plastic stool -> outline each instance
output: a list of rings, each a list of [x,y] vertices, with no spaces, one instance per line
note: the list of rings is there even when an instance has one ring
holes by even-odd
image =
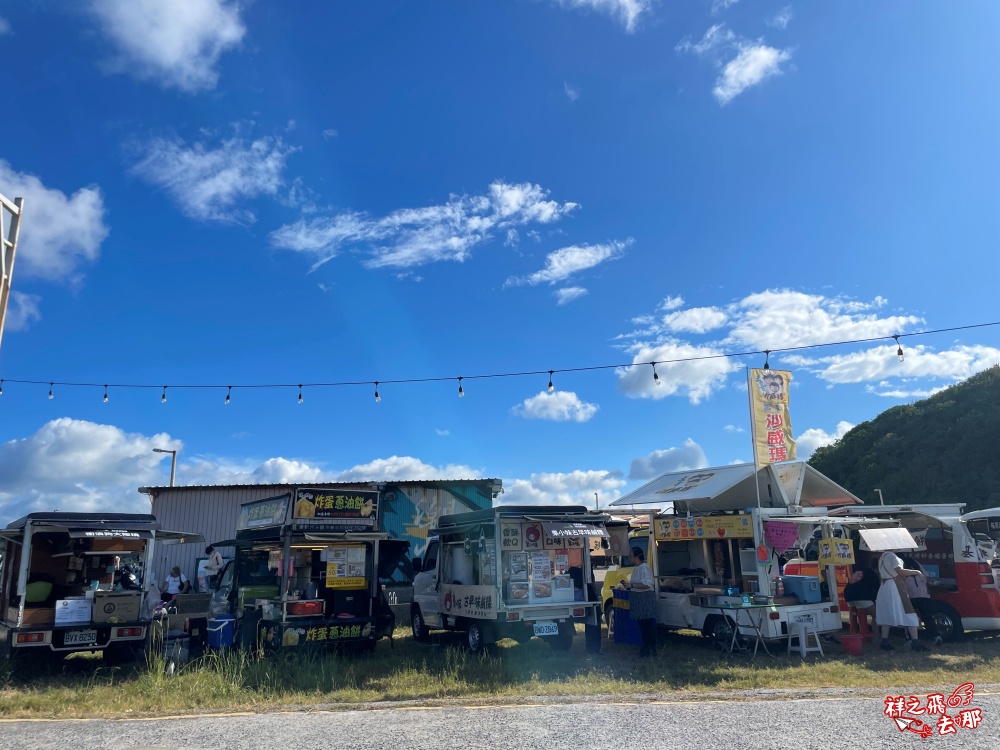
[[[797,646],[801,657],[805,658],[808,652],[817,652],[825,656],[819,636],[814,626],[806,623],[788,623],[788,630],[787,653],[790,654],[792,650],[792,642],[793,638],[798,640]],[[808,642],[809,636],[812,636],[815,641],[816,646],[810,646]]]
[[[849,633],[852,635],[860,635],[866,640],[871,640],[874,635],[868,624],[868,616],[866,612],[859,611],[854,605],[849,607]]]

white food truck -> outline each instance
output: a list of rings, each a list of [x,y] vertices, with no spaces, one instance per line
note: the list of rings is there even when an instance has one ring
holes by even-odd
[[[611,504],[615,506],[661,506],[651,512],[649,529],[629,534],[629,545],[641,547],[653,571],[659,626],[672,629],[693,629],[727,644],[737,623],[742,636],[756,637],[752,625],[755,621],[764,639],[787,638],[790,624],[805,623],[820,635],[841,630],[842,620],[834,586],[824,585],[819,576],[783,576],[784,596],[777,595],[778,555],[801,538],[808,538],[818,526],[832,538],[834,524],[846,521],[829,516],[831,507],[861,505],[861,500],[802,461],[767,466],[755,471],[754,465],[736,465],[665,474]],[[753,621],[728,608],[744,605],[743,593],[749,593]],[[833,565],[824,567],[825,580],[835,581]],[[866,519],[852,519],[858,525]]]
[[[606,515],[593,513],[583,506],[508,506],[441,517],[423,557],[414,559],[414,601],[411,608],[412,633],[416,640],[426,640],[430,629],[465,630],[468,647],[474,654],[503,637],[523,642],[534,636],[545,637],[555,649],[570,649],[577,623],[599,626],[599,598],[591,592],[590,538],[606,539]]]

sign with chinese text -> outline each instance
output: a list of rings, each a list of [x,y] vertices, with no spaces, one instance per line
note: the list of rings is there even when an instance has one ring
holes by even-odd
[[[379,492],[366,490],[338,490],[297,488],[295,498],[293,518],[296,527],[316,530],[363,531],[376,529]]]
[[[441,589],[441,610],[444,615],[455,617],[467,617],[479,619],[496,619],[496,589],[492,586],[458,585],[443,585]]]
[[[824,538],[819,541],[818,548],[818,565],[851,565],[855,563],[855,558],[852,540],[847,538]]]
[[[750,392],[754,446],[757,466],[764,466],[778,462],[796,460],[796,448],[792,433],[789,411],[789,391],[791,379],[790,371],[766,369],[751,369]]]
[[[753,538],[754,534],[751,518],[748,514],[736,514],[738,515],[712,516],[689,518],[657,518],[654,523],[654,537],[656,541],[686,541],[706,539],[737,538]]]
[[[536,522],[529,522],[522,525],[523,549],[528,550],[539,550],[544,548],[544,534],[541,524]]]
[[[517,522],[511,523],[501,522],[500,527],[501,550],[522,550],[522,531],[521,524]]]
[[[284,524],[291,495],[287,494],[278,497],[259,500],[241,505],[239,518],[236,530],[243,530],[271,526],[279,526]]]
[[[925,739],[935,734],[942,736],[965,734],[965,730],[976,730],[983,721],[982,708],[970,706],[975,697],[975,683],[968,682],[960,685],[952,692],[929,693],[922,698],[917,695],[905,695],[887,696],[884,701],[884,715],[890,719],[894,727],[900,732],[910,732]]]
[[[327,565],[325,581],[326,588],[335,589],[363,589],[367,587],[366,570],[366,551],[363,545],[339,545],[328,548],[327,553]]]
[[[366,618],[351,618],[350,623],[342,623],[331,624],[327,622],[305,625],[275,625],[264,630],[264,640],[271,646],[293,647],[313,643],[321,643],[351,640],[372,640],[376,631],[374,622]]]

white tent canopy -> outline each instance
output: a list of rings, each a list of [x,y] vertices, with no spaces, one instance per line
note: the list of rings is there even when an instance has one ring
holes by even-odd
[[[615,501],[611,506],[658,505],[673,502],[678,512],[697,511],[737,510],[758,505],[758,491],[760,507],[777,508],[794,506],[821,507],[864,504],[860,499],[804,462],[790,462],[762,467],[755,473],[753,464],[741,464],[665,474]]]

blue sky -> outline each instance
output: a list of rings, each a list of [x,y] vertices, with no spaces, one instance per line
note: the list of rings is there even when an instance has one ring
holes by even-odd
[[[496,0],[488,2],[273,3],[224,0],[98,0],[67,3],[41,0],[0,6],[0,59],[7,73],[0,133],[0,194],[27,199],[0,368],[0,522],[32,509],[144,509],[137,486],[167,483],[169,458],[151,448],[179,449],[178,483],[501,477],[507,502],[607,502],[664,471],[751,460],[744,367],[763,365],[763,357],[670,360],[903,335],[904,363],[897,362],[893,340],[772,355],[770,365],[793,370],[791,414],[801,456],[893,405],[913,401],[1000,361],[1000,326],[914,337],[905,334],[998,321],[1000,102],[995,95],[997,4],[608,0]],[[657,386],[650,366],[556,373],[550,395],[546,371],[659,361]],[[362,385],[297,389],[238,386],[332,382]],[[50,382],[112,383],[107,404],[101,388],[56,385],[47,399]],[[526,371],[544,374],[505,378],[473,377]],[[385,381],[449,377],[429,384]]]

